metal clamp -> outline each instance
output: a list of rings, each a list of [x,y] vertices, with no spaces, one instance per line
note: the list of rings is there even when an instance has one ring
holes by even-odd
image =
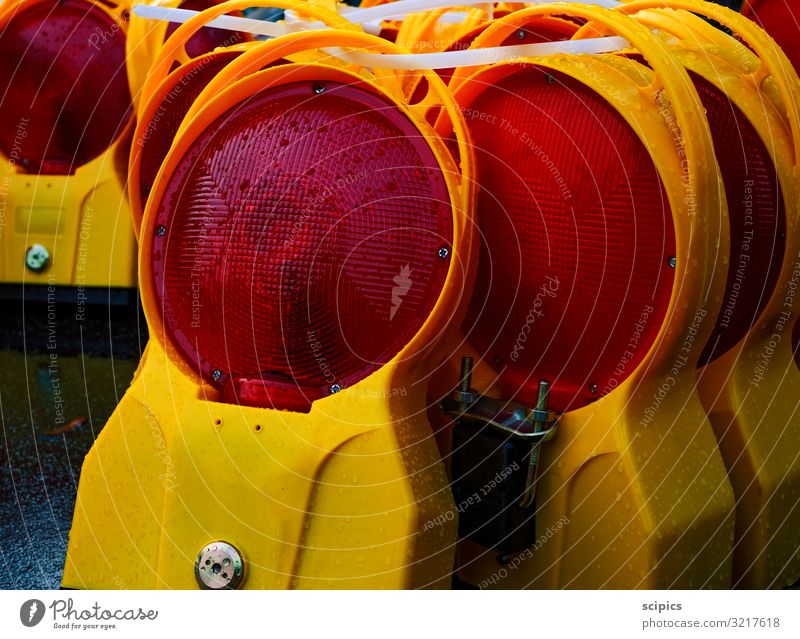
[[[538,470],[541,445],[555,435],[558,424],[558,415],[546,407],[551,383],[544,380],[540,380],[536,407],[531,409],[517,402],[500,400],[479,395],[471,386],[473,361],[471,357],[462,357],[460,386],[442,404],[442,408],[445,413],[456,418],[477,421],[503,432],[511,437],[525,441],[531,445],[526,486],[519,503],[520,508],[528,508],[533,504],[539,474]]]

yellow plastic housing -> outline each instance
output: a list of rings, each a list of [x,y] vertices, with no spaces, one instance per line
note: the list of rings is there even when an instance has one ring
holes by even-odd
[[[760,27],[733,11],[712,4],[681,0],[638,0],[620,9],[652,27],[682,39],[671,47],[684,66],[720,88],[751,122],[767,147],[778,174],[785,205],[786,233],[784,257],[775,290],[764,292],[770,299],[746,337],[727,353],[698,371],[698,389],[714,428],[733,486],[737,502],[733,585],[748,588],[786,587],[800,579],[800,547],[798,543],[800,488],[800,416],[797,411],[800,373],[794,364],[791,331],[797,319],[800,303],[797,291],[800,278],[800,93],[797,74],[771,38]],[[688,11],[714,18],[751,47],[746,46]],[[741,247],[731,247],[731,269],[740,263]]]
[[[519,60],[570,75],[606,99],[627,121],[648,150],[663,181],[673,213],[677,252],[675,285],[664,325],[647,355],[633,373],[613,391],[589,405],[560,416],[558,434],[542,448],[540,480],[537,487],[536,546],[510,557],[508,565],[497,564],[496,552],[465,540],[459,544],[460,578],[480,588],[678,588],[727,587],[731,584],[734,525],[734,497],[712,427],[696,390],[695,366],[713,326],[727,277],[728,233],[727,208],[709,130],[698,96],[683,66],[651,31],[627,16],[597,7],[556,3],[528,8],[499,19],[475,39],[473,47],[497,46],[517,30],[542,17],[571,16],[581,18],[598,30],[623,37],[647,61],[649,68],[630,58],[614,55],[557,55]],[[461,108],[467,107],[485,84],[494,82],[520,67],[509,61],[480,69],[457,69],[450,85]],[[499,394],[490,384],[497,376],[485,363],[475,368],[474,387],[487,395]],[[457,363],[462,355],[479,355],[467,347],[450,361],[449,380],[458,379]],[[695,214],[685,202],[690,193],[689,188],[697,210]]]
[[[396,84],[333,65],[292,63],[243,74],[206,101],[177,137],[158,177],[145,212],[140,259],[143,303],[152,339],[132,385],[90,451],[82,471],[62,585],[77,588],[196,588],[193,565],[198,552],[211,540],[225,540],[242,551],[248,569],[245,588],[405,588],[449,586],[457,537],[454,523],[426,531],[425,522],[454,507],[448,481],[425,414],[427,380],[442,357],[432,345],[449,324],[453,310],[464,304],[472,250],[472,166],[465,125],[444,84],[432,73],[427,73],[431,91],[452,120],[459,146],[460,166],[416,109],[397,103],[429,141],[446,178],[453,205],[454,238],[451,264],[441,296],[421,330],[394,359],[360,382],[314,403],[309,414],[222,404],[219,391],[203,382],[194,368],[177,352],[165,330],[151,282],[151,245],[154,201],[159,203],[173,169],[197,133],[221,114],[266,87],[310,77],[370,85],[374,91],[397,101]],[[259,61],[266,63],[310,47],[369,46],[397,53],[399,49],[378,38],[353,31],[333,30],[289,35],[260,44],[245,55],[261,50]]]
[[[125,160],[133,126],[132,118],[110,147],[102,154],[80,167],[71,175],[40,175],[26,173],[13,158],[0,154],[0,202],[4,214],[3,227],[0,231],[0,284],[52,285],[56,286],[132,288],[136,286],[136,241],[130,222],[130,211],[125,186]],[[45,269],[37,272],[26,267],[25,253],[33,244],[40,244],[48,250],[51,260]],[[0,16],[0,31],[4,28],[21,3],[7,2]],[[111,9],[100,2],[96,5],[119,22],[121,30],[125,31],[125,23],[120,21],[121,8]],[[16,133],[22,140],[27,133],[23,126]],[[41,0],[25,0],[25,4],[34,4]]]

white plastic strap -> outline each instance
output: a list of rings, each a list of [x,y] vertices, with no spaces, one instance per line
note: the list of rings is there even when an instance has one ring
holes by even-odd
[[[412,13],[421,12],[444,8],[483,5],[487,4],[486,0],[398,0],[387,4],[366,8],[359,8],[343,9],[341,13],[350,21],[359,24],[376,21],[401,19]],[[618,7],[621,0],[571,0],[578,4],[587,4],[610,8]],[[530,0],[525,4],[541,4],[552,3],[553,0]]]
[[[483,48],[448,52],[413,54],[383,54],[335,48],[325,49],[328,53],[349,62],[370,68],[389,68],[407,70],[421,70],[479,66],[522,58],[558,54],[596,54],[618,51],[627,47],[629,43],[622,37],[599,37],[585,39]],[[234,16],[219,16],[203,26],[275,37],[296,31],[296,27]],[[183,23],[200,12],[147,5],[137,5],[132,9],[136,15],[146,18]]]
[[[208,22],[204,27],[216,28],[224,30],[237,31],[270,37],[277,37],[294,31],[297,29],[287,28],[287,24],[234,16],[222,15]],[[151,5],[140,4],[133,7],[133,13],[139,17],[182,24],[197,15],[198,11],[177,8],[173,8]]]
[[[628,43],[623,37],[598,37],[578,40],[538,43],[447,52],[418,54],[373,54],[361,50],[325,49],[326,53],[337,56],[347,62],[370,68],[388,68],[406,70],[422,70],[480,66],[523,58],[557,54],[597,54],[618,51],[627,47]]]

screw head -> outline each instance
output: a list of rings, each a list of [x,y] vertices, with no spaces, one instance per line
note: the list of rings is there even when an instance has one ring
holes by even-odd
[[[212,371],[212,379],[215,381],[219,381],[222,376],[222,372],[218,369],[216,369]]]
[[[245,562],[238,550],[229,543],[222,541],[215,541],[204,547],[200,552],[196,560],[194,569],[197,582],[200,588],[209,590],[238,589],[242,584],[245,577]]]
[[[27,249],[25,257],[26,266],[32,271],[39,272],[43,271],[47,266],[49,264],[50,256],[48,249],[44,246],[40,244],[34,244]]]
[[[677,261],[675,256],[670,256],[668,260],[668,264],[670,268],[676,268]]]
[[[517,38],[521,40],[526,38],[526,31],[523,29],[519,29],[516,33]]]
[[[598,391],[598,386],[595,384],[593,383],[589,385],[589,390],[592,395],[596,395]]]
[[[156,234],[158,237],[162,237],[166,234],[166,230],[165,226],[161,225],[159,226],[158,226],[156,230]]]
[[[438,251],[438,257],[442,259],[444,259],[448,257],[449,253],[449,249],[446,247],[441,247]]]
[[[313,93],[317,95],[321,94],[325,91],[325,87],[323,85],[319,84],[314,84],[312,88]]]
[[[341,391],[341,386],[338,384],[332,384],[330,388],[330,392],[331,394],[335,394]]]
[[[555,77],[551,74],[550,73],[546,73],[545,77],[547,84],[553,85],[555,81]]]

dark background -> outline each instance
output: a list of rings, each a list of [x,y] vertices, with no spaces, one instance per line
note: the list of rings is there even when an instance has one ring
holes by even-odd
[[[42,291],[2,290],[6,299],[0,299],[0,589],[59,588],[81,465],[84,457],[130,383],[146,340],[146,326],[131,293],[128,303],[109,304],[108,291],[95,291],[95,303],[86,304],[83,321],[76,321],[77,304],[66,301],[48,303]],[[63,408],[63,423],[57,423],[58,410]],[[46,301],[21,302],[39,296]],[[70,291],[58,291],[63,300]]]

